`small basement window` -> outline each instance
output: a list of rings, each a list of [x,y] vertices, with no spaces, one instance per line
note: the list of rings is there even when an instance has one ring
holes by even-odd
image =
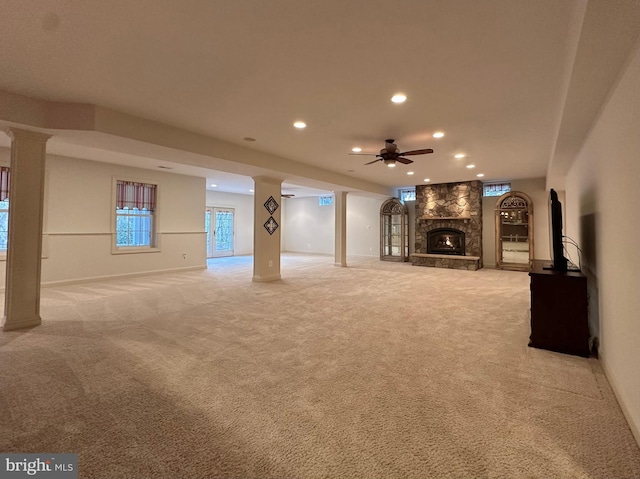
[[[488,196],[502,196],[503,194],[511,191],[511,184],[508,182],[503,182],[499,183],[483,183],[483,196],[487,197]]]
[[[319,199],[319,206],[332,206],[334,203],[334,197],[332,196],[320,196]]]
[[[415,187],[413,188],[409,188],[399,189],[399,198],[402,203],[406,201],[415,201],[416,199],[416,192]]]

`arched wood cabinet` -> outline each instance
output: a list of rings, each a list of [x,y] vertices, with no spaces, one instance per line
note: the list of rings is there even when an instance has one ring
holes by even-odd
[[[387,200],[382,204],[380,212],[381,238],[380,243],[381,247],[380,256],[380,260],[393,261],[407,261],[409,257],[409,251],[408,212],[406,206],[396,198]]]
[[[503,194],[497,201],[496,208],[496,268],[502,269],[530,271],[532,266],[534,256],[533,237],[533,204],[530,198],[525,194],[516,190]]]

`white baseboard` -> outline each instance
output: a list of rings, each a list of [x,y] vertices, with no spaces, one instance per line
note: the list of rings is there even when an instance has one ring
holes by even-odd
[[[619,393],[620,389],[614,376],[608,367],[601,353],[599,356],[599,360],[606,377],[613,391],[619,405],[625,417],[635,439],[640,447],[640,424],[634,423],[632,414],[631,414],[627,405]]]
[[[318,252],[314,251],[302,250],[298,250],[289,249],[285,250],[281,250],[281,254],[292,253],[296,254],[311,255],[333,256],[333,253]]]
[[[281,250],[281,253],[284,254],[288,253],[315,256],[334,256],[334,252],[320,252],[304,250],[296,250],[288,249],[286,250]],[[347,257],[356,257],[375,258],[379,258],[379,253],[371,254],[361,254],[351,253],[347,252]]]
[[[207,269],[206,263],[206,265],[175,268],[129,273],[109,275],[94,276],[68,280],[50,281],[41,283],[41,287],[48,287],[64,285],[79,284],[105,280],[121,279],[159,274]]]

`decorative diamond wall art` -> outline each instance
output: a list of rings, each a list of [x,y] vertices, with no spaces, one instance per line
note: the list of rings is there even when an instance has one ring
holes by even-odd
[[[269,233],[271,235],[276,231],[279,225],[273,217],[271,217],[265,222],[264,226],[265,228]]]
[[[264,203],[265,208],[269,211],[270,215],[274,215],[272,214],[278,209],[279,205],[273,197],[274,196],[270,196],[268,200]],[[276,227],[277,229],[277,225],[276,223]]]

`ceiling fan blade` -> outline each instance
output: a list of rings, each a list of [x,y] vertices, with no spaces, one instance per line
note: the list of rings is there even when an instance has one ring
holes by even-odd
[[[397,160],[396,161],[404,164],[408,164],[413,163],[413,160],[407,159],[408,158],[399,157],[395,159]]]
[[[364,164],[366,165],[369,165],[375,163],[379,161],[381,161],[381,159],[377,159],[370,162]]]
[[[400,155],[405,156],[413,155],[417,155],[433,153],[434,151],[435,150],[429,148],[427,149],[423,149],[407,151],[407,152],[400,153]]]

